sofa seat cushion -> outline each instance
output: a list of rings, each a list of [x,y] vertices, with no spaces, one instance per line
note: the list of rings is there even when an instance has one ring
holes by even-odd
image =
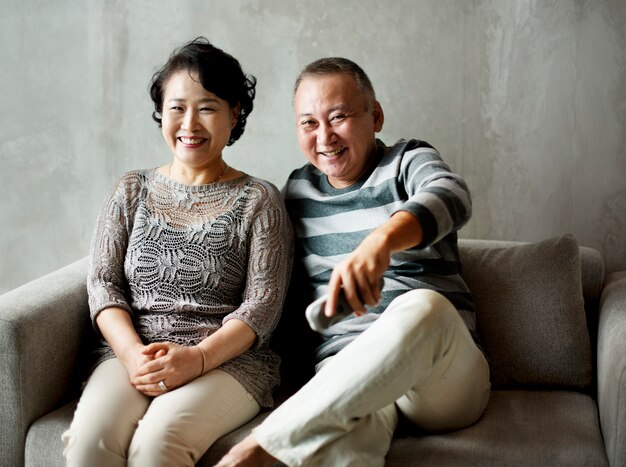
[[[65,467],[65,462],[62,454],[64,446],[61,438],[63,433],[69,428],[71,422],[77,405],[77,401],[73,401],[50,413],[39,419],[32,424],[27,434],[25,445],[25,467]]]
[[[483,416],[476,424],[466,429],[449,433],[406,436],[394,440],[387,458],[387,466],[436,466],[440,467],[477,466],[555,466],[560,465],[588,467],[609,466],[599,426],[596,401],[583,393],[564,391],[515,390],[497,390],[492,392],[491,399]]]
[[[592,380],[592,357],[590,339],[585,316],[578,243],[573,235],[565,235],[535,243],[504,243],[500,245],[485,241],[461,242],[463,275],[475,299],[478,334],[490,364],[491,380],[494,385],[524,385],[584,389],[589,388]]]
[[[530,465],[607,466],[608,462],[599,428],[596,401],[589,396],[578,392],[526,390],[497,390],[492,392],[491,399],[483,416],[475,425],[463,430],[440,434],[404,433],[394,439],[386,462],[387,466],[437,466],[441,467],[474,466],[526,466]],[[75,403],[71,403],[34,422],[28,434],[26,444],[26,466],[64,467],[61,436],[70,424],[75,408]],[[268,412],[263,412],[248,424],[219,439],[197,463],[199,467],[212,466],[231,448],[267,417]]]

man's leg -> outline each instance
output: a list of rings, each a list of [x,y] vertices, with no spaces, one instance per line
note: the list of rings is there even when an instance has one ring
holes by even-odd
[[[429,378],[420,381],[396,402],[398,408],[415,426],[428,431],[444,431],[460,429],[469,426],[478,420],[486,407],[490,394],[489,368],[486,359],[463,325],[458,327],[456,335],[449,345],[446,358],[441,361],[446,363],[435,365]]]
[[[351,430],[322,447],[307,460],[306,465],[323,467],[327,466],[340,467],[382,467],[391,443],[398,419],[397,409],[394,404],[391,404],[357,420]]]
[[[422,388],[431,377],[438,377],[458,352],[449,352],[461,337],[469,334],[457,312],[447,299],[435,292],[426,290],[416,290],[398,297],[372,326],[332,359],[299,391],[270,415],[265,422],[254,430],[254,437],[265,451],[289,465],[303,465],[314,459],[315,454],[334,449],[337,453],[356,448],[349,433],[359,425],[359,421],[392,404],[414,387]],[[369,443],[373,456],[380,451],[379,446]],[[379,435],[380,441],[388,447],[389,440]]]

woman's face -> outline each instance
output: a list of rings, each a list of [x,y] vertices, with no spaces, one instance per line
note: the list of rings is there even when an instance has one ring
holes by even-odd
[[[231,131],[237,122],[238,109],[230,106],[228,102],[203,88],[197,77],[186,70],[181,70],[172,74],[165,84],[162,117],[162,133],[165,140],[177,159],[186,165],[195,169],[209,168],[221,164],[221,154],[229,139]]]

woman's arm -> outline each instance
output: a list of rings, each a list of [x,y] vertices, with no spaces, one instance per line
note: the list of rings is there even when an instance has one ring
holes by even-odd
[[[131,220],[139,198],[138,194],[141,190],[141,179],[136,173],[128,173],[119,179],[105,198],[99,213],[91,242],[89,267],[87,279],[90,312],[93,325],[96,332],[101,334],[97,320],[100,314],[108,309],[118,309],[127,311],[127,315],[132,316],[132,310],[128,302],[126,294],[128,286],[124,270],[124,264],[131,227]]]
[[[134,328],[132,321],[128,312],[120,308],[112,307],[101,311],[96,318],[97,325],[102,335],[110,345],[118,359],[123,363],[127,370],[131,383],[137,375],[138,369],[143,365],[150,360],[150,356],[143,353],[145,347]]]
[[[256,339],[256,333],[249,325],[237,319],[233,319],[228,321],[216,332],[202,341],[198,346],[203,350],[206,360],[204,363],[204,372],[216,368],[223,363],[243,353],[251,347]]]
[[[248,231],[248,256],[245,288],[241,305],[234,311],[226,316],[223,321],[224,324],[233,319],[242,321],[255,331],[256,338],[253,344],[255,348],[265,345],[269,340],[280,318],[290,278],[293,255],[293,234],[290,221],[280,194],[276,188],[269,184],[258,188],[260,192],[254,196],[258,201],[251,227]]]

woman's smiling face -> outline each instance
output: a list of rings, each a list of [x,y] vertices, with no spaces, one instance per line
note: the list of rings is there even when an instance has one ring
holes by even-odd
[[[221,154],[229,139],[231,131],[236,124],[238,112],[236,108],[231,107],[228,102],[203,88],[197,77],[186,70],[181,70],[172,74],[164,86],[162,120],[162,133],[165,140],[177,159],[184,164],[197,169],[210,167],[216,163],[221,164]]]

